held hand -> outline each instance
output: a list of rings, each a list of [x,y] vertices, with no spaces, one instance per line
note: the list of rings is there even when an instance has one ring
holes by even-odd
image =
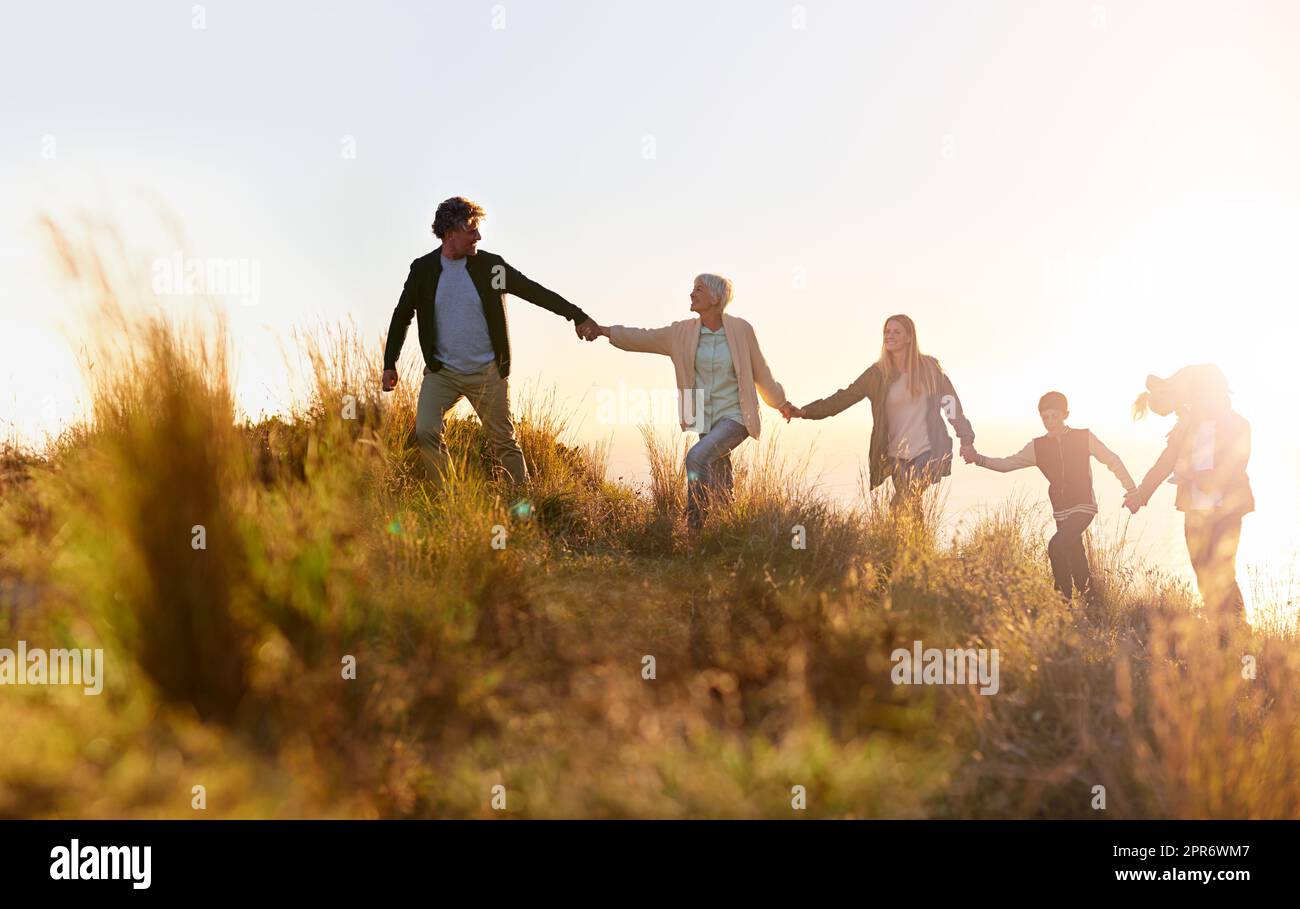
[[[1127,494],[1122,502],[1123,506],[1129,509],[1132,514],[1136,514],[1142,505],[1139,494],[1136,490]]]
[[[398,381],[398,374],[396,370],[384,370],[381,377],[381,387],[383,392],[391,392]]]
[[[787,401],[780,406],[779,411],[788,423],[793,417],[803,418],[804,416],[802,409],[792,404],[792,402]]]
[[[602,334],[601,327],[592,318],[587,318],[584,322],[575,325],[575,332],[579,338],[588,341],[593,341]]]
[[[968,464],[975,463],[978,459],[978,454],[973,444],[967,443],[961,445],[960,454],[964,461]]]

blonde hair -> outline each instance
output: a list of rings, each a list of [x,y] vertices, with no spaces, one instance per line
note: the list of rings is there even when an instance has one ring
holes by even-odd
[[[1144,391],[1137,396],[1131,408],[1132,416],[1134,420],[1146,419],[1148,412],[1154,412],[1162,416],[1167,415],[1171,410],[1165,409],[1160,405],[1151,403],[1152,393],[1149,391]]]
[[[719,302],[722,309],[726,308],[733,298],[734,294],[734,287],[732,282],[728,279],[718,275],[709,273],[704,273],[696,276],[696,281],[700,282],[709,293]]]
[[[920,352],[916,329],[914,321],[906,315],[896,314],[887,318],[882,329],[882,336],[890,321],[897,321],[907,331],[909,338],[905,359],[909,393],[913,397],[923,394],[929,395],[936,393],[938,384],[934,369],[931,365],[932,358],[926,357]],[[881,355],[878,364],[883,371],[885,388],[900,374],[893,357],[885,347],[882,339]]]

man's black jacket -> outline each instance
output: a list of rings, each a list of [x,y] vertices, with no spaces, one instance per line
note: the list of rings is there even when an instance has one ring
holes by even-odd
[[[508,292],[579,324],[589,318],[583,311],[554,292],[533,281],[511,266],[500,255],[481,250],[466,258],[467,271],[482,303],[496,364],[503,379],[509,375],[511,360],[504,297]],[[418,315],[418,337],[424,360],[430,370],[437,371],[444,365],[437,358],[437,323],[434,309],[437,285],[441,275],[441,245],[431,252],[413,261],[401,295],[391,320],[384,356],[384,369],[395,369],[412,317]]]

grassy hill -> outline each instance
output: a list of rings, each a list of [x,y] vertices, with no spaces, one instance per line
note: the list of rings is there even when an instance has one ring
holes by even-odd
[[[645,434],[651,481],[640,489],[608,479],[605,447],[572,444],[554,401],[516,401],[517,430],[531,473],[526,513],[493,478],[478,420],[451,420],[447,434],[457,477],[441,490],[424,481],[413,434],[418,375],[409,369],[393,395],[378,392],[373,344],[344,327],[300,339],[314,382],[295,414],[250,424],[236,420],[224,331],[123,316],[122,288],[139,285],[112,230],[93,223],[84,236],[48,220],[53,250],[76,287],[106,319],[87,364],[93,415],[37,451],[0,445],[0,648],[103,648],[103,693],[66,685],[0,685],[0,817],[140,818],[399,817],[1300,818],[1300,663],[1293,627],[1260,627],[1221,642],[1185,586],[1129,560],[1121,544],[1090,545],[1100,599],[1091,614],[1054,594],[1045,557],[1045,512],[1009,503],[953,539],[937,533],[942,502],[932,490],[919,514],[893,514],[878,496],[845,507],[817,493],[800,463],[786,463],[770,439],[742,448],[735,497],[695,538],[684,531],[684,436]],[[968,685],[894,685],[892,652],[925,647],[998,649],[997,694]],[[804,787],[806,809],[792,809],[794,787]]]
[[[849,509],[821,497],[771,445],[756,446],[738,466],[736,499],[694,539],[683,529],[682,437],[645,439],[653,480],[640,489],[608,480],[602,448],[569,443],[562,414],[547,400],[516,402],[534,512],[520,519],[491,475],[478,422],[453,420],[447,433],[459,476],[441,492],[424,483],[412,434],[417,375],[409,371],[392,396],[377,392],[370,347],[346,329],[305,340],[316,387],[296,414],[255,424],[237,423],[221,345],[154,319],[124,326],[115,353],[97,360],[92,419],[34,453],[9,444],[0,463],[0,647],[103,647],[107,667],[102,695],[52,685],[0,687],[0,817],[1300,817],[1300,659],[1290,632],[1260,628],[1221,647],[1186,588],[1094,546],[1100,601],[1094,614],[1062,603],[1051,588],[1040,512],[1009,504],[953,540],[940,539],[933,491],[922,514],[893,515],[877,496]],[[895,686],[890,654],[918,640],[927,647],[998,648],[1001,686],[992,696],[968,686]],[[505,810],[492,808],[493,786],[505,786]],[[806,791],[807,810],[792,809],[794,786]],[[1095,786],[1105,786],[1105,810],[1093,809]],[[195,787],[204,786],[206,809],[193,809]]]

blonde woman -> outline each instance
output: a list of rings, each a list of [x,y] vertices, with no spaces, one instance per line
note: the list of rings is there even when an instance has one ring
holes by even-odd
[[[976,457],[973,431],[952,384],[935,358],[921,354],[913,319],[901,314],[888,317],[883,328],[880,358],[847,387],[796,410],[793,415],[807,419],[821,419],[836,415],[866,397],[872,402],[873,426],[869,448],[869,477],[872,490],[891,476],[894,482],[894,505],[917,501],[924,490],[951,472],[953,443],[942,420],[945,414],[962,442],[961,455],[969,461]]]
[[[621,326],[598,326],[596,331],[622,350],[661,354],[670,357],[675,370],[682,430],[698,433],[699,438],[686,455],[688,525],[693,531],[701,528],[711,500],[730,496],[732,488],[730,453],[749,437],[760,437],[759,396],[789,419],[793,409],[765,361],[750,323],[724,312],[734,295],[732,281],[714,274],[697,275],[690,293],[690,310],[697,316],[652,329]]]
[[[1254,497],[1246,471],[1251,451],[1251,428],[1249,422],[1232,409],[1226,376],[1213,364],[1202,364],[1183,368],[1168,378],[1150,375],[1133,408],[1134,418],[1143,418],[1148,410],[1162,416],[1177,413],[1177,423],[1168,435],[1168,445],[1134,492],[1125,499],[1124,505],[1135,513],[1167,478],[1176,485],[1175,508],[1184,513],[1185,537],[1190,558],[1207,613],[1224,624],[1244,623],[1244,600],[1236,579],[1236,558],[1243,516],[1255,509]]]

